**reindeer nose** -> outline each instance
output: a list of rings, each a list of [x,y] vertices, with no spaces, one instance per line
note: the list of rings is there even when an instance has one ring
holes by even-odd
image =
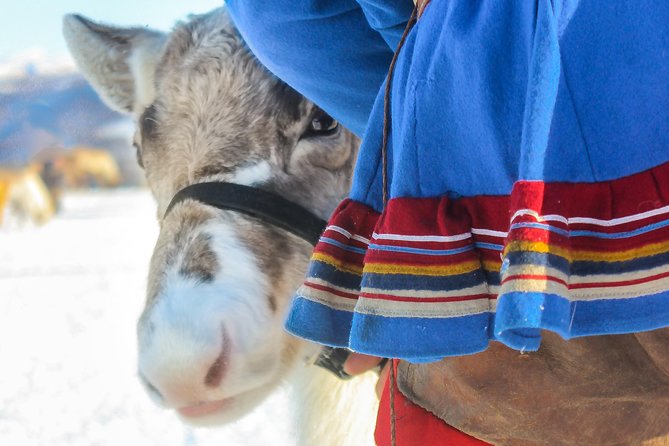
[[[154,401],[160,405],[171,408],[190,406],[210,399],[211,392],[219,388],[224,379],[230,362],[230,344],[223,327],[217,328],[218,335],[203,333],[201,329],[193,332],[165,324],[155,324],[151,333],[143,333],[140,327],[139,372],[140,379]]]

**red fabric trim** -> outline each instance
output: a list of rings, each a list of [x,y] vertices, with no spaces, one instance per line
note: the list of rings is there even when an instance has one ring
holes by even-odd
[[[399,390],[395,383],[395,392],[394,396],[395,408],[396,446],[484,446],[489,444],[466,434],[448,425],[444,421],[408,400]],[[390,423],[390,395],[389,380],[386,380],[379,407],[375,433],[375,439],[377,446],[391,446]],[[393,359],[393,366],[397,371],[397,361]]]
[[[570,289],[581,289],[605,287],[621,287],[645,283],[669,277],[669,272],[632,280],[622,281],[603,282],[575,284],[569,284],[563,280],[551,276],[539,275],[514,275],[506,277],[502,282],[502,284],[514,280],[543,280],[556,282],[566,286]],[[419,302],[423,300],[417,299],[415,300]],[[381,298],[385,298],[385,296],[380,296]]]
[[[490,294],[482,294],[461,296],[445,297],[413,297],[395,296],[384,294],[376,294],[361,292],[359,297],[364,297],[370,299],[380,299],[392,301],[406,302],[431,303],[462,301],[476,300],[481,299],[488,299],[492,297]]]
[[[358,293],[348,293],[329,287],[313,283],[307,280],[304,282],[304,286],[318,290],[325,291],[338,296],[354,300],[358,300]]]
[[[665,163],[652,169],[618,179],[596,183],[573,183],[559,182],[543,183],[536,181],[519,181],[514,185],[512,209],[531,208],[546,214],[559,213],[563,215],[590,215],[609,219],[643,212],[655,209],[666,204],[669,198],[669,163]],[[564,200],[570,197],[578,197],[578,199]],[[610,200],[601,199],[606,197]]]
[[[452,199],[448,197],[417,198],[401,197],[390,200],[375,229],[377,233],[417,236],[428,235],[454,236],[468,233],[474,228],[472,236],[461,240],[443,241],[379,239],[372,242],[376,245],[428,249],[458,249],[476,242],[476,249],[448,255],[428,255],[379,249],[374,246],[368,250],[364,263],[369,264],[381,264],[449,266],[480,259],[492,267],[500,261],[499,252],[484,244],[489,243],[500,246],[510,242],[541,242],[576,254],[584,251],[605,254],[640,249],[650,245],[669,242],[669,227],[665,226],[623,237],[604,238],[597,236],[638,230],[667,220],[669,216],[666,212],[655,215],[641,215],[669,205],[669,163],[644,172],[621,179],[600,183],[545,183],[528,181],[517,181],[511,196],[481,196]],[[509,222],[515,211],[525,208],[542,216],[556,215],[566,219],[576,217],[599,220],[609,220],[634,216],[635,220],[609,225],[602,225],[587,221],[565,222],[557,220],[539,221],[531,215],[517,215]],[[493,236],[475,230],[490,230],[502,233],[509,232],[506,238]],[[568,234],[557,233],[549,228],[567,230]],[[530,223],[541,227],[517,226],[524,223]],[[574,231],[588,231],[594,234],[578,234]]]
[[[369,239],[371,236],[379,216],[380,215],[367,206],[361,203],[346,199],[338,206],[328,224],[322,236],[331,238],[345,245],[363,249],[368,249],[366,244],[352,238],[349,238],[337,231],[330,229],[331,226],[337,226],[349,232],[353,235],[357,235]],[[362,266],[365,254],[343,249],[327,243],[319,242],[314,249],[314,253],[326,254],[348,264]]]
[[[663,273],[639,279],[625,281],[609,282],[590,283],[580,284],[570,284],[569,287],[571,289],[581,289],[603,287],[624,287],[624,286],[640,284],[650,282],[664,278],[669,277],[669,273]]]

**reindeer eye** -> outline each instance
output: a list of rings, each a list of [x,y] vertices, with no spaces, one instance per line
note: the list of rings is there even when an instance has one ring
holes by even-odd
[[[144,169],[144,167],[141,150],[140,145],[135,142],[133,142],[133,146],[135,147],[136,151],[136,156],[137,162],[140,167],[140,168]]]
[[[303,138],[332,135],[338,131],[339,127],[339,123],[325,112],[317,107],[312,115],[311,120],[308,127],[301,137]]]

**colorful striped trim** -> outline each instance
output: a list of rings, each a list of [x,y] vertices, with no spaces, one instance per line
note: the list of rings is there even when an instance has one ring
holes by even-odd
[[[385,349],[382,343],[391,342],[408,359],[416,360],[462,353],[462,346],[470,345],[456,327],[467,327],[478,350],[482,333],[515,348],[537,349],[542,328],[555,331],[566,337],[627,332],[669,327],[669,164],[649,171],[607,183],[581,184],[518,182],[509,197],[433,198],[394,198],[389,201],[382,218],[361,204],[349,201],[336,213],[315,251],[305,285],[298,292],[297,300],[312,302],[302,308],[319,308],[319,314],[327,314],[327,308],[350,314],[350,346],[372,355]],[[308,316],[291,313],[288,324],[291,332],[299,333]],[[332,339],[338,328],[327,321],[318,322]],[[441,327],[437,337],[425,332],[427,326]],[[434,337],[436,344],[427,345],[421,336]],[[405,330],[394,334],[392,327],[397,324]],[[459,338],[460,347],[450,341]]]
[[[566,218],[560,215],[541,215],[537,212],[531,209],[523,209],[516,211],[511,218],[511,223],[519,218],[527,215],[532,216],[535,220],[540,222],[551,221],[561,222],[565,224],[587,224],[608,227],[634,222],[661,215],[669,214],[669,206],[665,206],[660,208],[624,217],[605,220],[585,217],[574,217]]]

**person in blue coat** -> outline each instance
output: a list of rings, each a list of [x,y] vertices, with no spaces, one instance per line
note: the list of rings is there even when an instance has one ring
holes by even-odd
[[[385,96],[387,70],[414,5],[409,1],[359,0],[278,2],[267,0],[228,0],[230,14],[252,50],[270,70],[363,138],[350,196],[338,207],[314,252],[304,285],[298,290],[286,323],[287,331],[306,339],[371,355],[423,362],[484,351],[493,339],[521,352],[538,350],[543,329],[565,338],[641,332],[669,326],[669,2],[645,0],[635,2],[582,0],[501,1],[432,0],[403,40]]]

